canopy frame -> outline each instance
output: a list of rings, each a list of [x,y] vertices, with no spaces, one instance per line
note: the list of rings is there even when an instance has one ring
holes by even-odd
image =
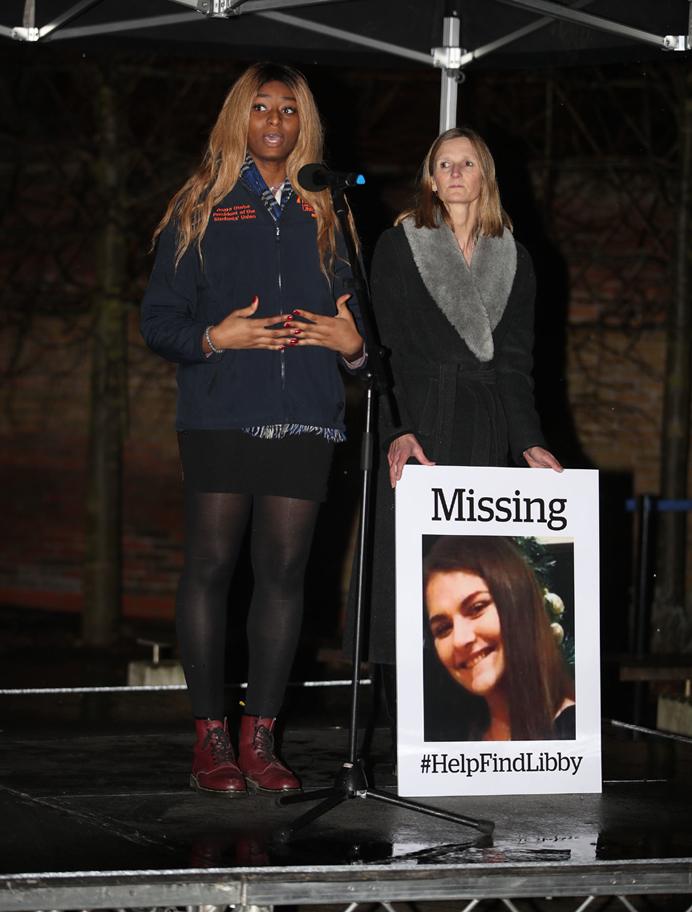
[[[106,22],[97,25],[64,27],[104,0],[79,0],[66,8],[64,12],[43,26],[37,26],[35,0],[25,0],[22,25],[11,28],[0,24],[0,35],[29,43],[37,43],[46,39],[63,40],[201,21],[206,18],[225,19],[253,14],[284,25],[317,33],[352,44],[442,69],[439,124],[441,132],[455,125],[457,117],[458,83],[464,79],[464,68],[473,62],[557,20],[565,21],[652,46],[664,51],[688,51],[692,49],[692,0],[690,4],[686,34],[659,35],[582,11],[592,0],[578,0],[570,8],[549,0],[495,0],[500,3],[541,15],[537,20],[473,50],[463,49],[460,44],[461,19],[454,11],[442,19],[442,46],[431,48],[429,54],[338,27],[327,25],[285,13],[280,11],[297,7],[346,3],[350,0],[168,0],[193,11],[188,13],[164,14],[128,20]]]

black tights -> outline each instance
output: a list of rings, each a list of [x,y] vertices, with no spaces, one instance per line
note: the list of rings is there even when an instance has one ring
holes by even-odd
[[[227,599],[229,587],[246,527],[252,512],[251,547],[254,588],[247,625],[249,666],[245,713],[274,718],[280,709],[299,637],[303,606],[303,580],[319,504],[312,501],[283,497],[185,491],[185,560],[176,601],[176,623],[179,644],[194,715],[198,718],[222,719],[224,715],[224,678]]]

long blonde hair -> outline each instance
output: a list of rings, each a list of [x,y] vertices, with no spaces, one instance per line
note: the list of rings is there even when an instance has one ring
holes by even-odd
[[[191,245],[195,244],[201,254],[201,245],[212,210],[235,185],[245,158],[251,106],[261,87],[269,82],[278,81],[288,86],[295,95],[300,119],[300,129],[296,145],[287,159],[286,172],[293,187],[298,188],[297,173],[304,164],[321,161],[323,156],[323,129],[314,98],[302,73],[289,66],[270,63],[258,63],[249,67],[231,87],[211,131],[205,153],[198,168],[174,195],[154,233],[154,241],[172,219],[177,225],[176,265]],[[317,226],[317,243],[321,267],[325,273],[332,268],[336,247],[335,233],[336,219],[329,191],[310,192],[300,188],[300,194],[315,211]]]
[[[421,166],[417,183],[416,199],[414,206],[400,213],[395,220],[396,226],[405,219],[411,217],[415,220],[415,227],[437,228],[442,220],[451,225],[449,215],[445,206],[434,191],[432,184],[434,167],[440,147],[446,141],[466,137],[472,144],[477,156],[482,178],[478,210],[477,234],[481,236],[496,237],[501,236],[505,227],[512,231],[512,221],[502,207],[496,177],[494,160],[486,143],[475,130],[465,127],[455,127],[444,132],[437,137],[431,146]]]

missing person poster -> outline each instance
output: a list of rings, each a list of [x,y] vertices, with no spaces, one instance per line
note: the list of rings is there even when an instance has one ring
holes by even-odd
[[[396,548],[398,759],[399,794],[409,796],[575,793],[601,791],[599,644],[598,473],[593,470],[534,470],[514,468],[407,466],[396,490]]]

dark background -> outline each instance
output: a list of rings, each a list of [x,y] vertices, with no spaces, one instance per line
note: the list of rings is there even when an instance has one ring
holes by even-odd
[[[0,67],[3,142],[0,157],[3,387],[0,410],[4,477],[0,617],[4,633],[2,683],[119,682],[128,656],[147,653],[133,641],[144,633],[171,643],[173,595],[180,559],[179,477],[172,423],[174,395],[171,369],[143,349],[137,333],[137,308],[151,263],[150,236],[166,202],[194,167],[230,83],[254,57],[254,47],[167,45],[149,36],[135,47],[113,39],[39,47],[5,42]],[[459,119],[485,135],[495,156],[504,204],[534,259],[538,278],[536,364],[537,401],[551,446],[567,466],[594,466],[602,471],[603,652],[617,655],[631,646],[634,532],[624,501],[635,493],[659,490],[666,328],[674,281],[682,114],[688,81],[689,57],[639,48],[607,50],[594,39],[582,54],[567,46],[567,25],[553,28],[554,50],[549,56],[534,41],[532,57],[507,54],[470,66],[460,90]],[[367,263],[378,235],[409,201],[418,165],[437,132],[440,73],[404,62],[329,53],[318,65],[312,52],[293,44],[273,55],[299,65],[309,78],[325,122],[329,164],[367,174],[367,186],[350,195]],[[89,581],[90,438],[93,434],[93,352],[104,286],[99,241],[115,223],[119,247],[116,289],[125,341],[114,373],[122,375],[117,423],[122,424],[120,606],[105,654],[83,624],[94,603]],[[322,512],[308,578],[306,626],[298,672],[305,675],[343,673],[340,636],[359,488],[358,457],[362,388],[349,384],[350,442],[339,450],[329,502]],[[668,610],[656,626],[683,652],[689,642],[685,596],[663,601]],[[412,3],[403,43],[428,48],[440,38],[420,32]],[[257,32],[264,58],[275,34],[265,21]],[[242,642],[242,610],[236,611],[230,642]],[[483,24],[469,15],[464,24],[470,37]],[[242,678],[242,657],[233,659],[234,679]],[[624,20],[631,5],[611,4]],[[235,593],[246,593],[250,582],[245,575]]]

